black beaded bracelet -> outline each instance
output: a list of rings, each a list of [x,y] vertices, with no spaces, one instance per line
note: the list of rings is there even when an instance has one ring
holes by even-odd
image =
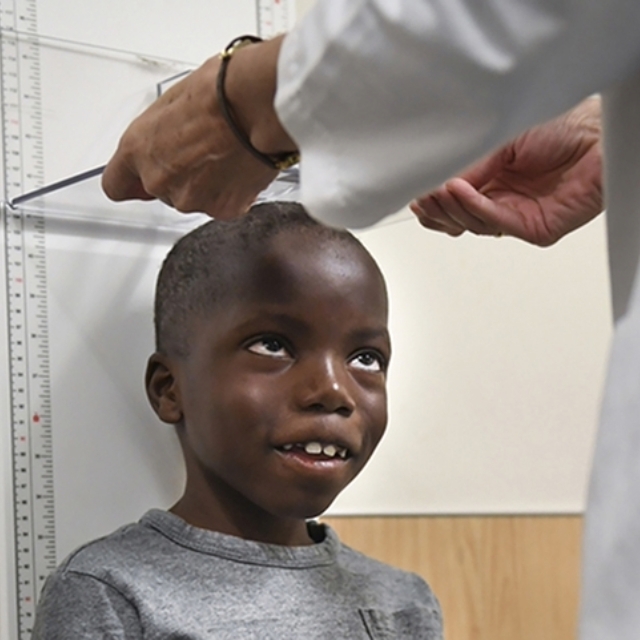
[[[272,168],[281,171],[299,163],[300,157],[298,152],[287,152],[271,155],[263,153],[255,148],[248,137],[238,125],[234,117],[224,89],[226,75],[229,62],[233,54],[239,49],[250,44],[262,42],[260,37],[249,35],[244,35],[233,39],[220,55],[221,61],[217,79],[217,99],[222,114],[229,127],[236,137],[252,155]]]

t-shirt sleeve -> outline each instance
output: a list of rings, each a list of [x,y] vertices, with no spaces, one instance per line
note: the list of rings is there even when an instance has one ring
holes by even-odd
[[[138,612],[132,603],[114,587],[93,576],[67,570],[57,572],[48,578],[38,604],[32,640],[62,640],[72,638],[81,638],[85,640],[131,640],[143,638]]]
[[[433,622],[434,628],[438,628],[442,634],[443,618],[440,602],[437,597],[425,580],[417,574],[413,573],[411,574],[412,585],[415,595],[417,606],[429,612],[429,615]]]
[[[419,638],[423,640],[444,640],[442,612],[438,600],[425,581],[416,574],[409,574],[393,570],[382,583],[381,593],[390,591],[397,599],[391,607],[378,601],[374,605],[364,606],[358,610],[361,618],[370,638]]]

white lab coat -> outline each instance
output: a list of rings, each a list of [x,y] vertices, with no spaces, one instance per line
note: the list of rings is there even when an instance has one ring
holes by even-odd
[[[276,105],[280,118],[302,150],[301,181],[302,201],[312,214],[328,222],[355,227],[365,226],[394,211],[529,126],[559,114],[594,92],[604,95],[606,177],[612,287],[617,326],[592,475],[586,523],[581,628],[581,640],[638,640],[640,636],[640,290],[631,296],[630,310],[625,313],[634,282],[640,248],[640,2],[636,0],[320,0],[285,40],[279,59]]]

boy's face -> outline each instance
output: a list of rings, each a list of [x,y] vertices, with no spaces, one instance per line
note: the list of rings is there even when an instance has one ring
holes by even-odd
[[[208,317],[195,319],[190,327],[189,356],[174,360],[171,366],[174,381],[172,389],[180,417],[179,433],[187,464],[187,490],[207,495],[191,496],[192,502],[238,511],[232,517],[308,518],[320,514],[365,465],[383,435],[387,419],[386,402],[386,368],[390,356],[386,294],[380,275],[366,254],[350,244],[283,232],[273,239],[263,254],[241,269],[234,280],[235,294]]]

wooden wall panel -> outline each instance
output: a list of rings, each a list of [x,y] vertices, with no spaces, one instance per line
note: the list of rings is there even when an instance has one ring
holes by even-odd
[[[428,517],[336,517],[323,519],[333,526],[346,544],[382,561],[420,574],[429,582],[441,602],[444,614],[446,640],[570,640],[575,638],[579,593],[579,573],[582,518],[577,516]]]

